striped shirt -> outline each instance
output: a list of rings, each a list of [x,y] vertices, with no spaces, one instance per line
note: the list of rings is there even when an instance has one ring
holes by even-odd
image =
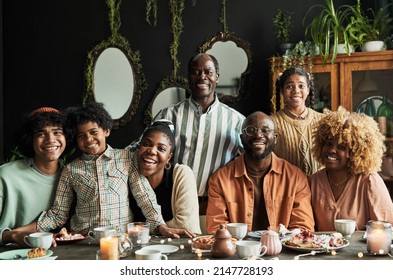
[[[214,103],[208,109],[206,113],[202,113],[202,108],[191,98],[187,99],[162,110],[156,115],[155,120],[162,119],[167,119],[173,122],[175,129],[175,146],[174,163],[186,164],[192,169],[196,177],[199,196],[207,196],[207,181],[210,175],[218,168],[224,165],[244,150],[240,138],[242,125],[245,118],[242,114],[230,107],[220,102],[216,95]]]
[[[92,155],[84,154],[63,168],[53,205],[48,211],[43,211],[38,220],[37,226],[38,230],[48,231],[64,225],[68,221],[70,208],[76,198],[75,214],[71,218],[70,223],[71,231],[86,233],[96,227],[109,226],[118,227],[125,233],[127,224],[133,221],[133,215],[130,209],[129,198],[130,193],[134,196],[153,232],[159,224],[165,224],[161,214],[161,207],[157,204],[155,195],[146,177],[140,175],[136,154],[124,149],[114,149],[108,145],[106,151],[101,155]]]

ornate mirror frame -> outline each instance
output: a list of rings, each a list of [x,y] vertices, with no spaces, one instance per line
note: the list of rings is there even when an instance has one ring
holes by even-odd
[[[252,67],[252,53],[250,45],[248,42],[228,32],[222,31],[206,41],[198,50],[200,53],[204,53],[211,49],[216,42],[224,42],[231,41],[235,43],[237,47],[243,49],[247,57],[248,63],[245,71],[241,75],[239,84],[238,95],[234,96],[225,95],[220,97],[220,101],[224,103],[230,103],[237,102],[241,100],[247,96],[248,89],[250,81],[250,75]],[[220,74],[222,74],[225,69],[220,69]]]
[[[85,71],[86,88],[83,100],[84,103],[90,101],[97,102],[94,92],[94,70],[98,59],[102,52],[111,47],[120,49],[127,58],[131,66],[134,84],[132,100],[128,109],[122,117],[113,120],[113,128],[115,129],[123,126],[132,119],[136,112],[139,104],[142,92],[147,87],[141,65],[139,52],[132,52],[128,42],[125,38],[118,34],[116,37],[111,37],[107,40],[103,41],[92,49],[88,54],[87,63]]]
[[[160,94],[164,93],[166,89],[175,88],[179,88],[184,89],[186,94],[186,98],[188,98],[189,97],[191,92],[189,88],[188,80],[186,78],[182,77],[178,77],[174,78],[175,77],[168,76],[162,80],[147,108],[145,112],[145,124],[147,125],[151,124],[151,122],[155,116],[153,116],[153,106],[154,102]]]

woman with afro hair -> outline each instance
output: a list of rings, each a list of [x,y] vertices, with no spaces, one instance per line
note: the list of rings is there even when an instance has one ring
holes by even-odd
[[[329,112],[324,118],[319,121],[313,131],[314,137],[312,152],[317,161],[324,165],[325,167],[309,177],[312,196],[312,204],[317,231],[328,231],[335,230],[334,219],[352,219],[356,221],[356,230],[364,230],[368,220],[380,220],[393,223],[393,203],[383,180],[377,172],[380,171],[383,155],[386,149],[384,145],[384,137],[380,132],[376,122],[370,117],[361,113],[349,112],[341,106],[337,111]]]

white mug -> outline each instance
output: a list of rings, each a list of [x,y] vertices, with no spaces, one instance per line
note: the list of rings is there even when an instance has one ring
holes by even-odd
[[[46,249],[48,249],[51,247],[53,239],[53,234],[49,232],[37,232],[25,236],[24,239],[25,243],[29,245],[29,246],[33,248],[42,247]]]
[[[259,241],[245,240],[241,240],[236,242],[236,250],[239,258],[243,259],[254,258],[259,258],[266,254],[267,250],[266,246],[261,244]]]
[[[166,260],[168,259],[166,255],[162,254],[161,251],[157,250],[153,250],[141,249],[136,251],[135,252],[135,259],[138,260]]]
[[[112,227],[106,226],[108,227],[98,227],[93,229],[93,231],[90,230],[88,233],[89,236],[99,242],[102,237],[113,236],[111,235],[116,235],[116,229],[115,229]]]
[[[336,231],[342,234],[345,238],[349,238],[354,232],[356,228],[356,222],[355,220],[347,219],[336,219],[334,222],[335,227]]]
[[[247,234],[247,230],[248,230],[247,224],[243,223],[228,223],[226,226],[228,231],[231,233],[232,237],[233,237],[239,240],[243,239]]]

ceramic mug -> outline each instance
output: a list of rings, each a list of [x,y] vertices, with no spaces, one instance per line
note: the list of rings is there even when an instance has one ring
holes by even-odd
[[[29,246],[33,248],[42,247],[46,249],[48,249],[51,247],[53,239],[53,234],[49,232],[37,232],[25,236],[24,239],[25,243],[29,245]]]
[[[243,223],[228,223],[226,226],[227,229],[233,237],[239,240],[243,239],[247,234],[247,228],[248,230],[247,224]]]
[[[102,237],[116,235],[116,229],[115,229],[112,227],[106,226],[108,227],[97,227],[92,230],[91,232],[91,229],[88,233],[89,236],[99,242]]]
[[[141,249],[136,251],[135,252],[135,259],[138,260],[166,260],[168,259],[166,255],[162,254],[161,251],[157,250],[147,250]]]
[[[336,219],[334,222],[335,227],[336,231],[342,234],[345,238],[349,238],[354,232],[356,227],[356,222],[355,220],[347,219]]]
[[[236,242],[236,250],[239,257],[239,258],[244,259],[254,259],[259,258],[266,254],[267,250],[266,246],[261,244],[259,241],[245,240],[241,240]]]

